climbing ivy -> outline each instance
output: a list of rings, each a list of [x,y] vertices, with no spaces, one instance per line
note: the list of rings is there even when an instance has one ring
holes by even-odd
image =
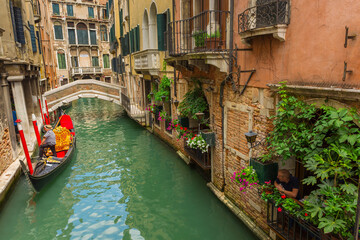
[[[165,101],[169,101],[170,97],[170,88],[172,81],[165,75],[164,75],[161,80],[157,89],[155,84],[154,82],[152,87],[154,95],[154,100],[157,101],[162,101],[162,96],[166,96]],[[151,101],[151,96],[150,94],[147,96],[150,101]]]
[[[268,153],[263,156],[263,161],[279,158],[285,161],[291,158],[301,161],[312,174],[302,181],[305,184],[317,186],[317,190],[313,191],[304,202],[304,210],[311,216],[309,220],[327,233],[337,234],[341,239],[350,238],[353,231],[355,220],[358,181],[360,172],[360,128],[354,123],[360,120],[359,116],[354,109],[337,109],[327,106],[316,107],[306,103],[287,93],[285,82],[279,88],[280,101],[277,114],[274,119],[274,128],[267,138],[269,144]]]

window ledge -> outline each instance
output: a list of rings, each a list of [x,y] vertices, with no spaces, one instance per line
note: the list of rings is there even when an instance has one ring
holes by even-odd
[[[252,38],[256,36],[267,35],[272,34],[274,38],[279,40],[281,41],[285,41],[285,37],[287,28],[287,24],[278,24],[280,25],[276,25],[268,27],[260,28],[256,28],[243,32],[239,33],[243,43],[249,45]]]

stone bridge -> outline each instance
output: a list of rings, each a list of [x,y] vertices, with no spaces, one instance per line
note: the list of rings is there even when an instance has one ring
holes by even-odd
[[[62,106],[80,98],[97,98],[109,101],[119,105],[121,105],[121,101],[120,94],[121,87],[120,86],[96,80],[89,79],[87,80],[78,80],[46,92],[42,95],[46,98],[48,104],[49,112],[51,112]]]

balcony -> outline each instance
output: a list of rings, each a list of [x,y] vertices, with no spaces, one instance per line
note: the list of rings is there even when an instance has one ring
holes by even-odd
[[[76,67],[71,69],[71,72],[73,76],[76,75],[93,74],[101,74],[102,72],[102,68],[100,67]]]
[[[159,51],[155,49],[148,49],[133,54],[135,63],[135,71],[139,72],[140,73],[148,73],[151,75],[157,75],[159,74],[160,66],[160,62]]]
[[[245,11],[238,15],[238,31],[244,43],[249,44],[250,39],[256,36],[271,34],[273,35],[273,37],[281,41],[285,41],[285,37],[287,26],[290,22],[290,9],[289,0],[275,0],[263,4],[254,6],[247,9]]]
[[[198,149],[194,149],[187,146],[186,140],[184,138],[184,148],[186,152],[190,157],[192,161],[193,161],[204,170],[210,170],[211,168],[211,150],[209,147],[208,152],[202,153],[202,151]]]
[[[170,56],[177,56],[190,53],[205,52],[219,52],[227,50],[227,30],[229,26],[227,26],[227,20],[230,16],[230,12],[228,11],[208,10],[188,19],[184,19],[169,23],[169,29],[167,38],[168,40],[168,50]]]
[[[288,240],[328,240],[333,239],[331,236],[323,234],[323,232],[319,229],[307,222],[303,220],[293,216],[284,210],[280,212],[277,210],[278,206],[277,207],[272,199],[267,202],[267,223],[276,233],[279,236],[283,239]]]

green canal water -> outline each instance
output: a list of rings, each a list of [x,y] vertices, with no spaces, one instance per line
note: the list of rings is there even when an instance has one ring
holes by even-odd
[[[33,239],[91,239],[176,240],[217,239],[221,240],[234,239],[257,239],[216,197],[207,187],[206,183],[196,171],[185,164],[169,146],[128,118],[120,106],[97,99],[80,99],[66,112],[72,116],[76,128],[77,138],[77,149],[70,165],[54,181],[50,183],[39,193],[33,193],[23,175],[0,213],[0,239],[28,240]]]

